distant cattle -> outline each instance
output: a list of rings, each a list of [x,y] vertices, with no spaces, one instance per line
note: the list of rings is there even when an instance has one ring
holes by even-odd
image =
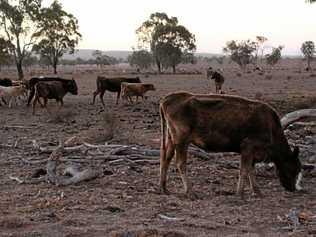
[[[71,84],[73,89],[71,93],[75,95],[77,95],[78,91],[76,83],[74,79],[71,80],[58,77],[32,77],[27,83],[27,87],[30,91],[27,103],[27,106],[29,106],[34,96],[35,92],[35,86],[38,82],[42,82],[57,81],[61,82],[66,86]]]
[[[191,186],[188,180],[186,167],[189,144],[193,144],[207,151],[218,152],[236,152],[241,154],[240,169],[237,193],[243,195],[245,181],[249,179],[252,193],[260,194],[260,190],[255,181],[255,163],[263,161],[271,161],[275,164],[281,184],[289,191],[294,191],[299,188],[301,165],[298,155],[298,147],[292,151],[284,134],[279,117],[275,111],[268,105],[258,101],[250,100],[241,97],[224,95],[199,95],[182,92],[167,95],[160,103],[161,129],[162,129],[160,161],[160,187],[163,192],[167,192],[166,185],[168,167],[175,153],[177,167],[182,179],[186,193],[190,194]]]
[[[96,103],[95,102],[95,99],[98,94],[100,94],[99,96],[102,104],[105,108],[105,104],[103,98],[105,91],[116,92],[117,92],[117,96],[116,103],[117,105],[118,103],[121,92],[121,85],[123,82],[134,83],[141,83],[141,80],[137,77],[110,77],[98,76],[96,80],[97,89],[96,90],[93,94],[93,99],[92,104]]]
[[[38,101],[40,104],[40,98],[43,98],[44,102],[44,107],[46,107],[48,99],[54,99],[57,101],[55,102],[60,102],[60,106],[63,106],[63,98],[68,91],[72,94],[77,95],[78,91],[77,86],[75,80],[68,80],[66,81],[41,81],[36,83],[35,88],[35,94],[33,102],[33,114],[35,114],[35,110],[36,104]]]
[[[138,97],[142,97],[143,100],[144,98],[144,94],[148,91],[153,90],[151,91],[155,91],[155,88],[153,84],[143,83],[131,83],[123,82],[121,85],[121,89],[122,99],[129,100],[132,104],[133,102],[132,97],[135,96],[136,96],[136,102],[138,101]]]
[[[222,86],[225,80],[220,70],[215,70],[211,67],[210,66],[207,70],[207,79],[215,81],[216,93],[222,94]]]

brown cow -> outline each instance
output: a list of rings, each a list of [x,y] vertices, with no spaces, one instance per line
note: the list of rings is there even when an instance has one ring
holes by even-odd
[[[254,165],[256,162],[267,161],[272,161],[276,166],[281,184],[289,191],[294,191],[299,188],[298,179],[301,169],[301,164],[298,158],[298,149],[296,148],[292,151],[283,132],[278,115],[271,107],[266,104],[256,101],[246,99],[241,97],[224,95],[197,95],[184,92],[169,94],[160,102],[160,110],[162,134],[161,143],[160,172],[160,187],[163,192],[167,192],[166,186],[167,172],[170,162],[174,154],[176,155],[176,163],[180,173],[184,186],[185,192],[190,195],[191,187],[186,174],[186,167],[188,146],[191,143],[207,151],[220,152],[236,152],[241,154],[240,172],[237,190],[238,194],[243,195],[245,179],[249,179],[252,192],[260,194],[259,188],[255,183]]]
[[[153,84],[143,83],[129,83],[123,82],[121,85],[121,93],[122,99],[128,100],[132,103],[133,103],[132,96],[136,96],[136,103],[138,100],[138,96],[142,97],[142,101],[144,98],[144,94],[148,91],[153,90],[151,91],[155,91],[155,88]]]
[[[68,82],[55,81],[37,82],[35,86],[35,94],[33,104],[33,115],[35,114],[35,110],[36,102],[40,102],[40,98],[44,98],[44,107],[46,107],[48,99],[54,99],[57,101],[55,102],[60,102],[60,107],[63,106],[63,98],[67,92],[69,92],[77,96],[78,92],[77,86],[74,80],[68,80]]]
[[[105,104],[103,98],[105,91],[107,90],[111,92],[117,92],[117,95],[116,104],[118,104],[119,96],[120,98],[121,88],[121,83],[125,82],[132,83],[141,83],[141,79],[140,81],[139,77],[130,77],[132,78],[124,77],[115,77],[109,78],[101,76],[98,76],[96,81],[97,87],[96,91],[93,94],[93,100],[92,104],[96,103],[95,102],[95,99],[98,94],[100,94],[100,96],[99,96],[102,103],[103,107],[105,107]]]
[[[219,71],[212,69],[212,67],[209,67],[207,71],[207,79],[212,80],[214,80],[215,81],[216,93],[222,94],[223,93],[222,90],[222,86],[225,80],[223,76]]]

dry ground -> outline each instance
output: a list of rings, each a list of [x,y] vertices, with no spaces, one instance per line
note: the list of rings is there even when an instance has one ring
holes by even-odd
[[[189,174],[198,197],[195,201],[182,196],[182,184],[173,165],[170,171],[169,188],[172,194],[168,196],[157,194],[159,164],[132,166],[127,164],[113,165],[88,161],[83,166],[101,167],[108,172],[102,178],[66,187],[57,187],[47,183],[35,184],[19,184],[9,179],[10,175],[24,178],[29,176],[38,168],[45,168],[45,164],[26,164],[22,159],[45,159],[49,154],[40,154],[32,149],[31,141],[35,139],[44,146],[57,144],[59,138],[67,138],[78,135],[93,143],[134,144],[159,149],[160,129],[158,107],[159,99],[168,93],[180,90],[202,93],[208,93],[215,90],[213,85],[206,81],[204,75],[159,75],[140,76],[144,82],[154,83],[157,88],[156,92],[149,92],[147,101],[132,106],[121,103],[116,107],[113,93],[105,94],[106,110],[102,108],[98,99],[96,105],[90,105],[92,92],[95,88],[95,80],[97,73],[92,70],[79,70],[73,75],[77,80],[80,92],[78,96],[66,95],[65,105],[59,113],[49,116],[44,109],[38,108],[35,117],[31,113],[31,109],[21,105],[10,109],[4,106],[0,107],[0,203],[0,236],[154,236],[316,236],[316,186],[315,173],[305,173],[304,186],[307,191],[300,193],[288,193],[281,187],[273,170],[258,170],[258,181],[264,194],[263,198],[252,197],[247,194],[244,201],[234,194],[238,175],[238,157],[233,158],[229,157],[211,160],[203,160],[193,157],[189,158]],[[315,107],[316,74],[300,71],[297,65],[283,64],[274,71],[261,76],[257,73],[238,74],[238,70],[228,65],[225,69],[226,81],[224,85],[225,92],[264,100],[274,106],[281,114],[300,108]],[[299,226],[293,232],[293,226],[286,216],[294,207],[303,217]],[[177,219],[168,220],[161,218],[160,214]],[[5,145],[13,145],[18,140],[16,148],[10,148]],[[313,135],[316,131],[312,129],[308,131]],[[52,101],[49,106],[56,110]],[[72,76],[66,73],[65,77]]]

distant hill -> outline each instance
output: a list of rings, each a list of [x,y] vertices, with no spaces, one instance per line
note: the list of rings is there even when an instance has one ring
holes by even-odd
[[[70,55],[71,54],[65,54],[63,57],[63,59],[73,60],[77,58],[81,58],[85,60],[87,60],[93,58],[92,53],[96,50],[92,49],[78,49],[80,50],[76,50],[74,54]],[[132,53],[132,51],[126,51],[115,50],[111,51],[101,51],[105,54],[109,56],[117,58],[121,58],[125,59],[129,56],[128,55]]]
[[[93,58],[92,55],[93,51],[96,51],[93,49],[79,49],[72,55],[67,54],[63,56],[63,59],[73,60],[79,57],[85,60],[87,60]],[[112,50],[110,51],[101,51],[105,54],[109,56],[114,57],[118,59],[120,58],[127,59],[128,55],[129,55],[133,52],[132,51],[124,50]],[[222,54],[210,53],[199,52],[194,55],[198,57],[200,56],[203,57],[210,57],[210,58],[215,56],[216,57],[223,56]],[[289,54],[285,54],[281,56],[284,58],[302,58],[302,56],[301,55]]]
[[[93,51],[96,51],[93,49],[80,49],[75,52],[75,53],[71,55],[67,54],[63,56],[63,59],[73,60],[77,58],[83,58],[81,59],[87,60],[93,58],[92,55]],[[116,50],[113,50],[109,51],[101,51],[105,54],[112,57],[119,58],[127,59],[128,55],[132,53],[132,51]],[[208,57],[221,56],[220,54],[206,53],[195,53],[196,56]]]

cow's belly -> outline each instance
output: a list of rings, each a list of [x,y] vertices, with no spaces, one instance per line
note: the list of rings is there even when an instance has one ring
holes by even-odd
[[[206,151],[213,152],[240,152],[240,141],[237,139],[232,138],[227,136],[220,135],[215,133],[212,134],[207,136],[199,136],[195,135],[193,138],[192,143],[202,149]]]

